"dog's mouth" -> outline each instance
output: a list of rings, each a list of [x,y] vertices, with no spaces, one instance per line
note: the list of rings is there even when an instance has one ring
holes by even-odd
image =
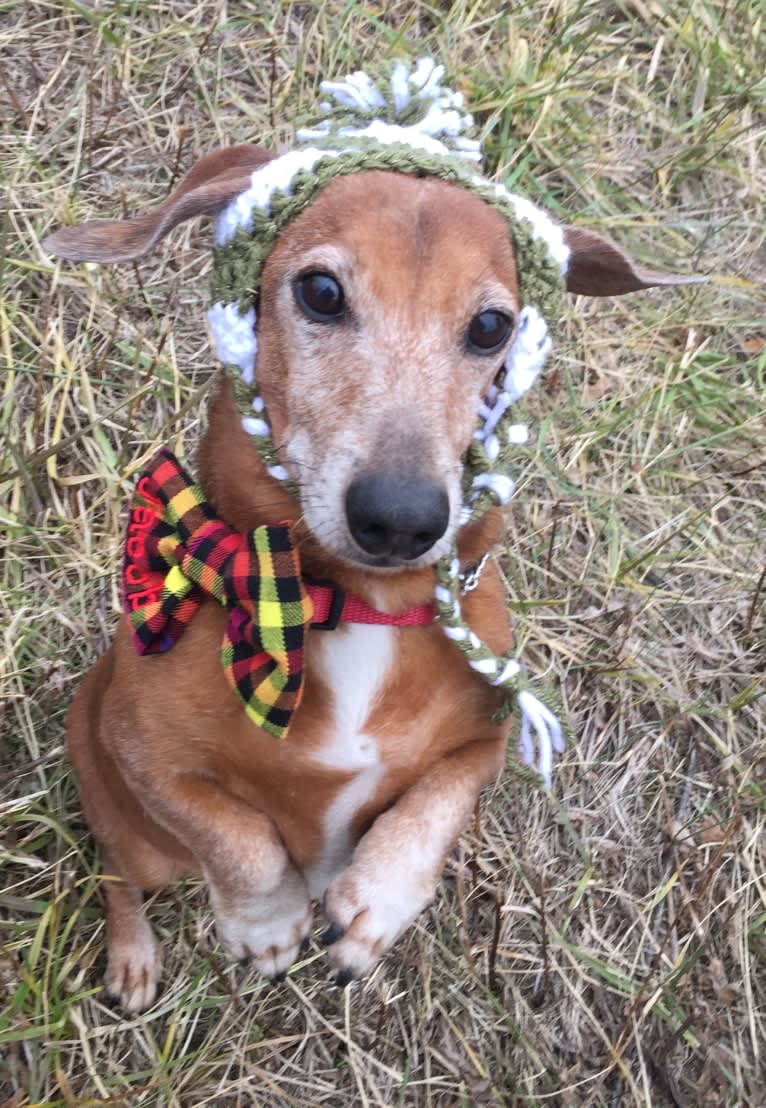
[[[363,549],[347,523],[336,528],[327,527],[325,523],[311,528],[312,537],[317,546],[333,557],[357,569],[361,568],[383,575],[409,570],[419,570],[433,566],[450,550],[454,537],[454,527],[451,523],[436,540],[429,542],[426,534],[421,534],[413,541],[409,534],[391,536],[385,543],[381,535],[367,536],[368,549]]]
[[[342,560],[357,568],[361,567],[384,574],[410,569],[413,570],[426,568],[435,564],[445,551],[435,547],[416,559],[411,559],[389,555],[371,555],[352,547],[350,543],[347,549],[333,552]]]

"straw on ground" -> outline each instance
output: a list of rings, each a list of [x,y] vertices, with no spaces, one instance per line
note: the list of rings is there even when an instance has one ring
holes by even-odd
[[[766,1102],[764,799],[766,382],[763,33],[762,0],[614,3],[559,0],[524,6],[489,2],[298,3],[66,3],[0,4],[3,188],[0,417],[2,704],[0,939],[0,1104],[173,1106],[424,1105],[754,1106]],[[505,561],[509,599],[526,658],[560,684],[578,739],[559,771],[551,799],[507,777],[486,798],[479,827],[466,830],[436,903],[368,980],[344,992],[330,988],[319,945],[276,987],[231,965],[214,941],[207,899],[196,883],[157,895],[148,908],[168,955],[163,994],[146,1015],[126,1021],[103,1004],[102,881],[62,745],[65,709],[85,669],[108,642],[118,613],[116,577],[124,513],[135,472],[161,442],[192,456],[213,364],[204,325],[208,229],[179,228],[154,257],[133,268],[55,266],[38,245],[61,222],[137,211],[160,200],[199,153],[234,140],[286,145],[314,99],[319,80],[394,53],[440,55],[470,101],[486,136],[489,171],[560,216],[609,233],[647,265],[713,273],[708,287],[601,302],[571,301],[546,386],[525,412],[537,433],[517,464],[523,478],[511,513]]]

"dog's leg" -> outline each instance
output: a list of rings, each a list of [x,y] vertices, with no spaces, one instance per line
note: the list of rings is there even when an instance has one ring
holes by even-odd
[[[121,1007],[131,1012],[141,1011],[150,1006],[155,997],[162,964],[161,949],[143,912],[141,889],[116,878],[106,882],[107,915],[106,920],[108,957],[105,981],[107,993],[120,1003]]]
[[[140,809],[133,820],[125,815],[129,805],[116,804],[115,797],[126,798],[130,796],[101,735],[104,698],[108,693],[114,670],[114,652],[111,648],[93,666],[78,690],[67,718],[67,738],[70,755],[79,776],[85,816],[100,846],[106,899],[107,993],[128,1011],[142,1011],[154,1001],[161,970],[161,949],[143,913],[142,890],[160,888],[191,868],[174,852],[169,839],[169,853],[150,843],[140,832],[150,821]]]
[[[325,937],[340,985],[364,973],[431,901],[438,885],[446,857],[470,817],[481,789],[499,773],[506,746],[504,740],[473,742],[441,760],[388,810],[379,817],[357,845],[351,864],[328,888],[325,898],[325,910],[330,925]]]
[[[220,939],[238,961],[253,960],[260,971],[270,977],[280,976],[298,956],[301,944],[308,935],[311,917],[309,896],[305,880],[294,865],[272,821],[212,781],[190,775],[180,775],[164,781],[163,794],[156,797],[156,811],[161,820],[196,857],[206,879]]]

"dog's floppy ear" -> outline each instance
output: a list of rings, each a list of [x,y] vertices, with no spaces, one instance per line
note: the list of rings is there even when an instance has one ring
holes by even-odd
[[[43,247],[51,253],[70,261],[121,262],[133,260],[147,253],[174,227],[183,221],[198,215],[214,213],[235,196],[249,187],[251,174],[275,156],[272,152],[255,145],[240,145],[226,148],[204,156],[183,179],[177,188],[155,211],[124,220],[95,221],[60,229],[43,240]]]
[[[703,283],[708,279],[703,276],[684,276],[661,273],[638,265],[613,243],[592,231],[566,225],[563,229],[565,241],[571,250],[566,277],[566,287],[569,292],[591,296],[619,295],[658,286],[671,286]]]

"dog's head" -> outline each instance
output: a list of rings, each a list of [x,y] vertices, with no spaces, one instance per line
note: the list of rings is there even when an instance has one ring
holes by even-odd
[[[476,435],[477,413],[498,390],[499,373],[508,378],[518,351],[532,351],[531,382],[547,351],[547,331],[540,317],[524,302],[525,275],[504,215],[475,192],[435,176],[367,169],[333,178],[279,231],[257,276],[257,399],[243,423],[252,434],[269,433],[281,460],[273,475],[288,475],[297,490],[305,523],[323,548],[346,560],[378,568],[429,565],[450,551],[463,516],[465,455]],[[44,243],[54,254],[73,260],[114,262],[134,259],[148,252],[174,225],[199,214],[224,213],[224,223],[246,203],[272,154],[255,146],[232,147],[203,158],[156,212],[125,221],[86,224],[56,232]],[[549,223],[561,260],[566,290],[587,295],[616,295],[654,286],[688,283],[692,278],[665,275],[637,266],[618,248],[593,232]],[[252,378],[256,350],[254,310],[242,310],[241,289],[238,305],[219,304],[212,314],[223,359],[239,366],[247,382]],[[505,380],[505,396],[516,398]]]

